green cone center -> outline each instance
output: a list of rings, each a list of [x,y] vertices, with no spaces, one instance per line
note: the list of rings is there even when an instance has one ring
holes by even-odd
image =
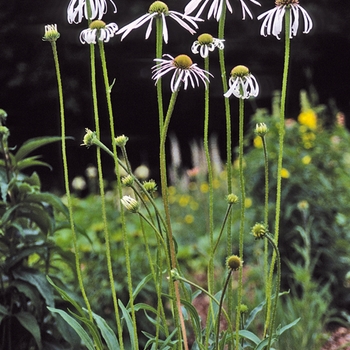
[[[150,6],[148,12],[152,14],[153,13],[158,13],[159,15],[163,13],[166,14],[169,12],[168,6],[163,2],[161,1],[154,1]]]
[[[205,33],[198,36],[198,42],[202,45],[207,45],[213,42],[213,38],[212,35],[208,34],[209,33]]]
[[[193,63],[190,57],[186,55],[183,54],[178,56],[174,59],[174,64],[177,68],[182,69],[189,69]]]

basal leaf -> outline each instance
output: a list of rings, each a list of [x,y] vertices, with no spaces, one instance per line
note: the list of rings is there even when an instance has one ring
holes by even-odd
[[[16,318],[24,328],[31,333],[36,342],[37,345],[39,349],[40,350],[42,349],[41,337],[40,328],[36,319],[31,313],[23,311],[12,315]]]
[[[48,307],[48,310],[54,313],[58,313],[77,333],[80,337],[84,343],[84,344],[88,349],[89,350],[94,350],[94,344],[93,342],[87,333],[79,323],[71,316],[66,312],[64,310]]]

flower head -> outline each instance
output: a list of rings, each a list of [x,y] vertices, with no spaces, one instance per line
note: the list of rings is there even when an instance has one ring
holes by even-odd
[[[184,21],[189,22],[195,29],[199,28],[195,21],[203,21],[202,19],[195,17],[190,16],[174,11],[170,11],[165,3],[161,1],[154,1],[149,8],[148,13],[143,15],[129,24],[121,28],[116,34],[123,34],[120,40],[123,40],[132,30],[140,27],[147,22],[149,22],[146,32],[145,39],[148,39],[152,30],[152,24],[154,18],[159,17],[162,19],[163,27],[163,33],[162,33],[165,43],[169,42],[168,41],[168,31],[166,21],[166,17],[169,17],[173,19],[184,28],[192,34],[196,32],[191,26]]]
[[[57,24],[53,24],[51,25],[45,25],[45,30],[44,37],[41,39],[44,41],[55,42],[60,36],[60,34],[57,29]]]
[[[212,15],[218,22],[221,16],[224,3],[224,0],[213,0],[208,12],[207,18],[210,19]],[[196,17],[200,16],[207,4],[208,4],[209,0],[191,0],[185,8],[185,16],[195,11],[200,4],[203,3],[196,15]],[[253,17],[249,9],[245,3],[245,0],[239,0],[241,4],[242,10],[242,18],[244,21],[246,13],[248,14],[250,18],[254,18]],[[225,0],[227,9],[232,13],[232,9],[231,5],[228,0]],[[255,0],[248,0],[253,3],[260,6],[259,2]]]
[[[137,213],[139,210],[139,206],[140,206],[138,201],[133,198],[129,196],[126,195],[122,197],[121,202],[124,207],[129,211],[133,213]]]
[[[200,53],[201,57],[206,58],[210,52],[214,51],[216,47],[222,50],[224,47],[224,39],[220,39],[214,38],[210,34],[204,33],[199,36],[197,40],[193,43],[191,49],[194,54]]]
[[[83,30],[80,35],[80,40],[84,45],[85,43],[92,44],[96,44],[96,39],[101,41],[108,42],[115,34],[118,29],[118,28],[117,24],[113,23],[107,24],[104,22],[100,20],[96,20],[92,22],[91,22],[88,29]]]
[[[75,23],[81,23],[83,17],[88,20],[92,20],[97,19],[101,20],[103,16],[107,11],[107,0],[71,0],[68,6],[67,13],[68,21],[70,24],[74,22]],[[116,13],[117,9],[113,1],[109,0],[114,8],[114,13]],[[88,17],[88,1],[90,4],[91,15]]]
[[[232,255],[226,259],[226,264],[227,268],[233,270],[237,270],[241,267],[243,266],[243,262],[239,256],[235,255]]]
[[[229,90],[223,95],[226,97],[233,95],[238,98],[246,99],[252,96],[255,97],[259,94],[259,87],[255,77],[250,73],[248,68],[242,65],[238,65],[231,70],[231,74],[229,81]]]
[[[199,79],[205,84],[210,81],[208,75],[212,75],[208,72],[204,70],[197,67],[197,64],[193,63],[190,57],[186,55],[180,55],[174,58],[170,55],[165,54],[165,56],[171,59],[153,59],[158,63],[152,67],[153,74],[152,79],[156,80],[156,82],[164,75],[170,71],[175,70],[171,79],[171,88],[172,92],[173,92],[179,89],[182,83],[183,83],[185,91],[187,88],[189,80],[194,89],[195,85],[199,86]]]
[[[258,20],[264,18],[261,28],[260,33],[262,36],[273,35],[278,39],[283,27],[283,20],[285,13],[287,9],[291,11],[290,30],[290,38],[297,35],[299,24],[299,11],[301,12],[303,17],[304,23],[304,29],[303,33],[309,33],[313,26],[312,20],[308,13],[299,4],[299,0],[275,0],[276,7],[273,9],[265,12],[259,16],[258,15]]]

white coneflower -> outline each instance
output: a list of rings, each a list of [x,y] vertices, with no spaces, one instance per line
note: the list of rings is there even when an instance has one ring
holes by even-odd
[[[222,39],[214,38],[212,35],[205,33],[199,36],[197,40],[193,43],[191,49],[194,54],[200,53],[201,57],[204,58],[208,57],[210,51],[211,53],[216,47],[221,50],[224,49],[224,39]]]
[[[313,23],[311,18],[307,11],[300,6],[298,0],[276,0],[275,4],[276,4],[275,8],[265,12],[259,16],[258,15],[258,20],[264,18],[261,28],[260,33],[262,36],[273,35],[278,39],[280,39],[280,34],[282,30],[283,26],[283,19],[285,15],[286,9],[289,8],[291,12],[290,29],[290,38],[297,35],[298,30],[299,26],[299,11],[302,14],[304,22],[304,28],[303,33],[309,33],[313,26]]]
[[[252,96],[255,97],[259,94],[259,86],[257,82],[255,77],[250,73],[248,68],[242,65],[238,65],[231,70],[231,74],[229,81],[229,90],[223,96],[228,97],[233,94],[236,98],[246,99]]]
[[[224,6],[224,1],[226,1],[226,6],[228,10],[232,13],[232,8],[230,2],[226,0],[213,0],[210,6],[207,17],[209,20],[213,16],[218,22],[222,14],[223,4]],[[201,3],[202,4],[195,17],[200,16],[206,6],[209,2],[209,0],[191,0],[185,8],[185,14],[187,15],[191,13],[196,10]],[[246,13],[248,14],[250,18],[253,18],[252,14],[249,9],[247,5],[245,4],[245,0],[239,0],[241,4],[242,10],[242,18],[244,21]],[[259,2],[255,0],[248,0],[253,3],[260,6]]]
[[[96,40],[107,42],[113,37],[118,29],[118,28],[117,24],[113,23],[106,24],[106,23],[100,20],[96,20],[90,23],[89,28],[88,28],[82,31],[80,35],[80,40],[83,44],[85,43],[92,44],[96,44]]]
[[[103,16],[107,11],[107,0],[76,0],[71,0],[68,6],[67,13],[68,23],[81,23],[83,16],[87,20],[92,20],[97,19],[101,20]],[[112,5],[114,9],[114,13],[118,12],[116,6],[112,0],[109,0]],[[89,18],[88,14],[88,6],[87,1],[89,1],[90,4],[91,14]]]
[[[180,55],[174,58],[170,55],[166,54],[164,56],[170,59],[154,59],[154,61],[158,63],[152,67],[153,73],[152,79],[156,80],[156,82],[163,76],[169,72],[174,70],[171,80],[171,89],[173,92],[179,89],[182,83],[185,90],[186,90],[189,82],[191,83],[192,87],[199,86],[200,79],[206,87],[206,83],[210,81],[209,80],[208,75],[212,75],[210,73],[198,67],[197,68],[197,64],[193,63],[190,57],[186,55]]]
[[[165,43],[169,42],[168,41],[168,31],[166,21],[166,17],[170,17],[193,35],[198,27],[195,21],[203,21],[202,19],[195,17],[190,16],[174,11],[170,11],[165,3],[161,1],[156,1],[151,4],[149,8],[148,13],[143,15],[129,24],[121,28],[116,34],[123,34],[120,40],[123,40],[131,31],[140,27],[145,23],[149,22],[146,32],[145,39],[148,39],[152,30],[152,25],[154,18],[158,17],[162,17],[163,29],[163,33],[162,33]],[[185,22],[186,21],[191,24],[195,29]]]

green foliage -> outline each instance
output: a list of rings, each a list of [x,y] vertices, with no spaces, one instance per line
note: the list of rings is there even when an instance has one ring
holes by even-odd
[[[52,346],[62,349],[65,342],[67,326],[55,319],[46,307],[54,307],[54,296],[53,289],[47,281],[45,275],[50,273],[52,267],[51,262],[60,256],[61,250],[53,241],[52,236],[58,228],[56,224],[55,212],[67,217],[67,209],[58,197],[50,193],[41,192],[39,175],[35,172],[30,175],[26,175],[21,172],[29,167],[41,165],[50,166],[46,163],[38,160],[38,156],[27,156],[38,148],[50,143],[59,141],[60,137],[45,137],[28,140],[13,154],[8,145],[8,131],[0,136],[0,150],[2,157],[0,161],[0,178],[1,190],[0,215],[0,331],[2,335],[0,339],[0,349],[45,349]]]
[[[345,285],[345,277],[350,268],[349,252],[350,248],[349,223],[345,218],[350,216],[350,190],[349,186],[350,166],[350,135],[346,128],[334,120],[333,124],[327,125],[323,122],[329,117],[325,107],[314,105],[308,100],[306,93],[301,92],[301,112],[297,119],[286,119],[286,126],[283,167],[281,216],[279,249],[282,257],[282,288],[287,289],[295,286],[291,296],[298,298],[291,302],[296,308],[297,299],[306,306],[310,298],[321,305],[323,300],[323,311],[319,315],[319,319],[326,320],[320,316],[331,308],[336,308],[339,315],[342,311],[350,309],[350,302],[348,290]],[[248,192],[253,201],[252,214],[254,221],[261,221],[263,217],[264,189],[264,161],[260,141],[255,137],[254,147],[250,147],[245,155]],[[275,207],[273,203],[276,190],[275,183],[278,148],[278,134],[279,128],[278,119],[275,115],[270,116],[266,111],[260,110],[254,116],[253,123],[265,122],[269,129],[266,139],[269,158],[269,170],[270,178],[269,231],[274,232]],[[278,111],[278,101],[274,102],[273,111]],[[312,299],[318,292],[319,298]],[[331,302],[329,306],[329,291],[331,296]],[[246,141],[251,142],[252,134]]]

